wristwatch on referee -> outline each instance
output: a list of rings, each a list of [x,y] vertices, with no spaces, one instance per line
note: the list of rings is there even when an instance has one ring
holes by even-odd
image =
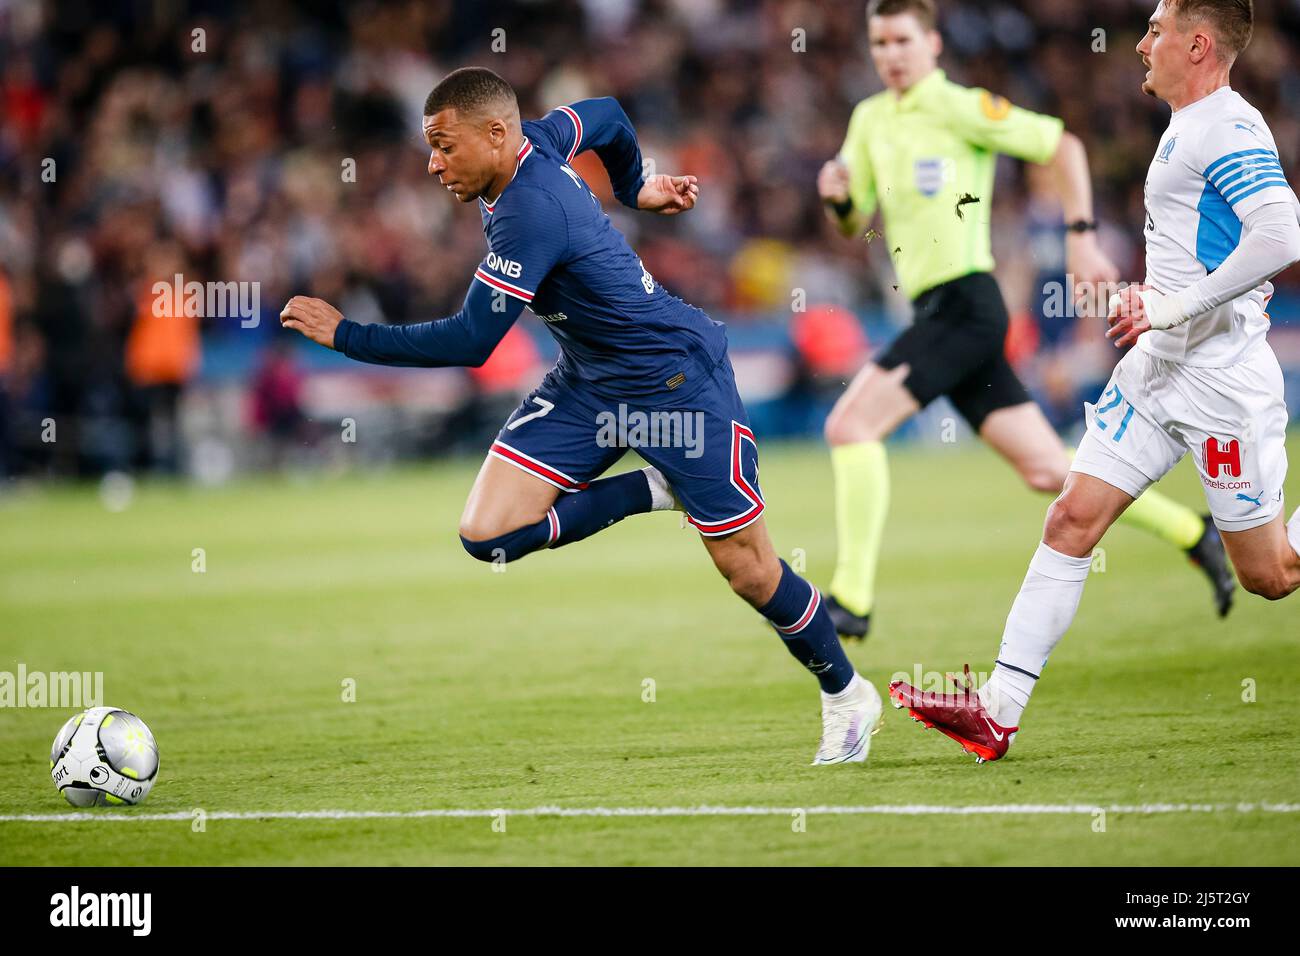
[[[1098,228],[1098,224],[1096,220],[1077,219],[1071,222],[1067,223],[1065,227],[1068,232],[1080,234],[1088,232],[1095,232]]]

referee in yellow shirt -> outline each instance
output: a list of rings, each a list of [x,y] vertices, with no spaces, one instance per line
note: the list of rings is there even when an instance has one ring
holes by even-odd
[[[886,90],[857,104],[840,155],[824,165],[817,180],[820,195],[844,236],[862,236],[878,208],[900,287],[914,304],[914,323],[858,374],[828,416],[824,432],[832,450],[839,555],[827,603],[840,635],[859,639],[869,632],[877,562],[890,492],[884,438],[935,398],[944,394],[980,437],[1004,457],[1032,489],[1059,494],[1070,467],[1070,455],[1018,378],[1003,354],[1009,318],[992,270],[989,221],[996,156],[1000,153],[1051,167],[1065,217],[1067,268],[1078,289],[1118,279],[1118,271],[1097,245],[1087,158],[1083,145],[1058,119],[1017,108],[1000,96],[951,83],[937,66],[941,45],[934,0],[870,0],[866,17],[872,58]],[[1220,616],[1229,610],[1235,585],[1213,522],[1151,490],[1125,512],[1124,518],[1183,550],[1211,579]]]

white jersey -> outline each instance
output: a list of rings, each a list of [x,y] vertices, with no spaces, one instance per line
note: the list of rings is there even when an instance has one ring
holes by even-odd
[[[1280,165],[1276,143],[1261,114],[1229,87],[1225,87],[1173,113],[1148,172],[1144,190],[1147,283],[1166,295],[1179,292],[1216,269],[1239,244],[1243,219],[1257,207],[1276,202],[1297,203]],[[1224,367],[1239,362],[1265,337],[1269,322],[1265,309],[1273,290],[1268,281],[1251,291],[1173,329],[1148,331],[1138,339],[1138,346],[1154,357],[1200,367]]]

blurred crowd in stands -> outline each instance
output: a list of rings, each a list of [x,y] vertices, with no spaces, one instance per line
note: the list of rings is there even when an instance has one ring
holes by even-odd
[[[118,469],[184,470],[186,397],[205,392],[238,433],[286,447],[317,440],[311,379],[321,358],[279,330],[277,312],[293,293],[324,297],[355,321],[415,322],[457,310],[484,249],[478,208],[458,205],[429,182],[419,130],[423,99],[444,72],[465,64],[489,65],[516,85],[525,117],[586,96],[614,95],[626,108],[657,171],[699,175],[701,203],[690,215],[662,220],[618,207],[592,153],[576,162],[657,280],[731,325],[734,347],[788,348],[798,370],[788,386],[840,379],[907,320],[882,242],[843,240],[826,224],[814,185],[819,164],[837,152],[853,105],[881,88],[867,56],[863,0],[629,0],[185,3],[0,0],[0,474],[89,474]],[[1155,0],[940,0],[945,70],[959,82],[991,88],[1023,106],[1060,115],[1089,147],[1104,242],[1127,277],[1141,278],[1142,179],[1169,111],[1138,92],[1142,71],[1134,49]],[[1043,314],[1041,289],[1063,269],[1060,220],[1040,171],[1003,159],[994,201],[977,212],[992,217],[999,278],[1017,321],[1009,348],[1060,426],[1078,417],[1079,388],[1104,379],[1110,356],[1095,324]],[[1256,0],[1258,27],[1233,82],[1267,116],[1290,174],[1300,167],[1300,0]],[[525,318],[486,368],[459,376],[443,427],[417,450],[438,451],[493,423],[551,354],[538,322]],[[186,281],[258,283],[258,317],[158,315],[152,286],[180,274]],[[1278,303],[1300,299],[1298,269],[1279,279]],[[811,314],[791,312],[795,288]],[[336,362],[320,373],[328,380],[346,373]]]

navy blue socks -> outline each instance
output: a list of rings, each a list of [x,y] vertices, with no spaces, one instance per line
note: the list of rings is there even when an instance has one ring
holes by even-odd
[[[462,544],[467,552],[479,560],[505,562],[516,560],[533,551],[550,547],[557,547],[583,539],[631,515],[650,511],[652,499],[646,474],[640,469],[591,482],[583,491],[560,495],[555,504],[539,522],[491,539],[474,542],[461,536]]]
[[[774,596],[758,611],[773,625],[794,657],[817,677],[823,691],[829,694],[839,693],[851,682],[855,672],[843,649],[829,615],[816,588],[793,572],[785,561],[781,560],[782,576]]]

